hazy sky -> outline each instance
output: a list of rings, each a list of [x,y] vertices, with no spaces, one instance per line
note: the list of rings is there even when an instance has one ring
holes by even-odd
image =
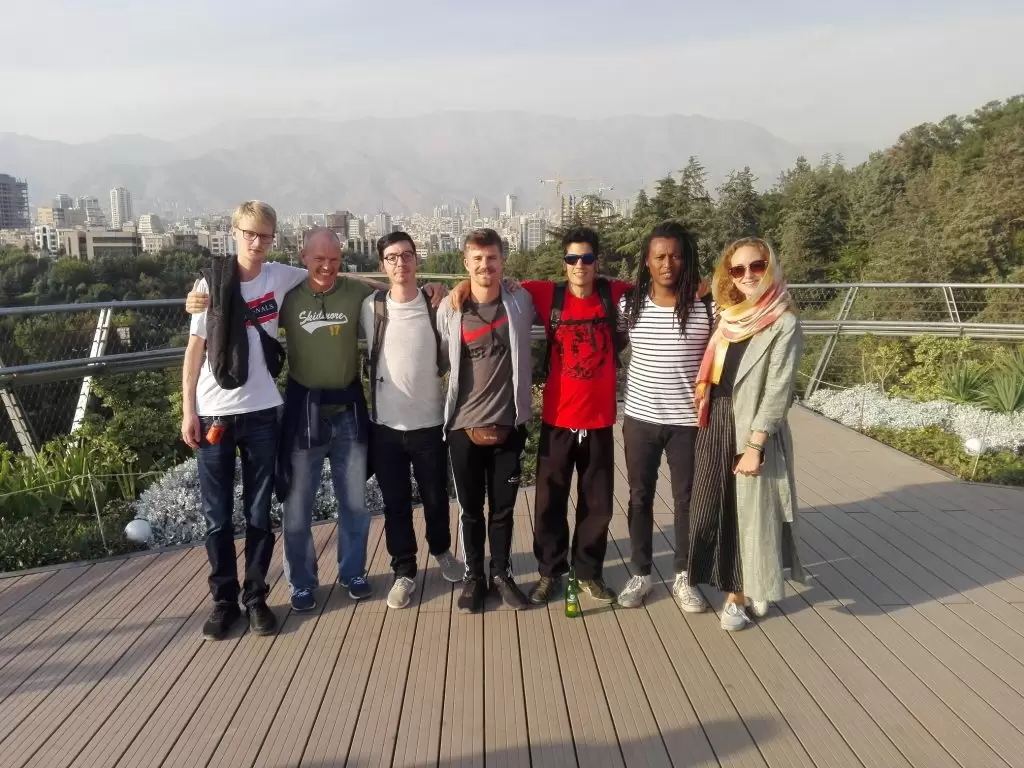
[[[592,117],[631,113],[652,114],[681,113],[750,120],[792,141],[851,141],[875,145],[891,142],[904,128],[1024,91],[1024,63],[1019,37],[1024,25],[1024,4],[1019,1],[745,0],[711,4],[677,0],[464,0],[345,2],[337,0],[177,0],[163,3],[120,0],[48,0],[45,4],[0,0],[4,54],[0,130],[71,141],[87,141],[113,133],[142,133],[163,138],[179,138],[224,121],[266,116],[336,118],[417,114],[450,109],[510,109]]]

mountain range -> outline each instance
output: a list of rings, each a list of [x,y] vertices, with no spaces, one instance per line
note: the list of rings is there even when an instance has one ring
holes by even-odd
[[[89,143],[71,144],[0,132],[0,172],[27,178],[32,206],[45,205],[58,193],[97,196],[105,206],[111,188],[122,185],[132,192],[136,214],[162,211],[171,203],[198,211],[226,211],[245,198],[265,199],[284,213],[348,210],[365,213],[383,209],[395,214],[429,211],[444,201],[467,209],[471,197],[477,197],[486,216],[494,205],[503,207],[505,193],[517,194],[521,211],[556,205],[554,184],[540,184],[539,179],[590,179],[564,185],[563,191],[588,192],[603,184],[606,198],[632,198],[639,189],[684,166],[692,154],[705,165],[712,189],[732,170],[748,165],[765,189],[802,154],[813,160],[826,153],[841,154],[851,164],[867,158],[868,148],[844,143],[795,144],[750,123],[687,115],[641,116],[583,119],[516,112],[446,112],[417,117],[339,121],[288,119],[230,122],[174,142],[137,135],[115,135]]]

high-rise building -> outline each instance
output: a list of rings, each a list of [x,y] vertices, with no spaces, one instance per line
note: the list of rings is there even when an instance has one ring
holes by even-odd
[[[347,235],[347,239],[350,240],[365,239],[366,229],[365,222],[362,218],[354,217],[348,220]]]
[[[505,215],[511,218],[517,215],[518,211],[518,199],[516,195],[510,193],[506,195],[505,208]]]
[[[163,234],[165,230],[161,219],[155,214],[144,214],[139,218],[138,227],[138,233],[141,235]]]
[[[531,251],[535,250],[543,244],[546,236],[546,225],[544,221],[540,219],[527,219],[524,224],[522,233],[520,238],[521,244],[524,250]]]
[[[67,210],[73,208],[73,199],[70,195],[61,193],[56,196],[53,201],[53,209],[62,209]]]
[[[30,225],[30,214],[27,182],[5,174],[0,174],[0,229],[28,229]]]
[[[48,224],[36,225],[34,232],[36,247],[38,251],[47,253],[51,255],[56,255],[60,249],[60,239],[57,228]]]
[[[477,223],[480,218],[480,207],[478,199],[475,196],[471,201],[470,205],[469,220],[469,227],[477,227]]]
[[[575,195],[569,194],[561,196],[560,226],[566,226],[571,223],[575,212],[577,202]]]
[[[99,205],[98,199],[94,197],[82,196],[75,201],[75,209],[79,211],[83,211],[85,216],[85,226],[92,228],[102,228],[106,226],[106,219],[102,210]]]
[[[391,216],[387,212],[381,211],[375,216],[375,226],[378,236],[383,236],[391,233],[392,229],[392,221]]]
[[[123,187],[118,187],[110,190],[111,226],[116,230],[122,229],[123,225],[133,219],[131,196],[128,190]]]
[[[347,211],[337,211],[334,213],[326,214],[325,219],[325,227],[335,233],[338,237],[340,243],[348,240],[348,224],[351,214]]]
[[[69,224],[66,210],[62,208],[40,207],[37,208],[36,221],[37,226],[47,226],[55,228],[66,228]]]

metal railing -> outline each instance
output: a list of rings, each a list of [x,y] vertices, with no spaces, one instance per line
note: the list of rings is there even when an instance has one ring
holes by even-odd
[[[94,376],[162,369],[181,365],[188,334],[188,319],[182,299],[160,300],[92,303],[0,308],[0,401],[18,446],[25,452],[34,455],[36,442],[32,421],[51,418],[75,431],[87,412]],[[844,283],[840,284],[794,284],[789,287],[799,307],[805,335],[825,338],[813,351],[817,356],[803,395],[809,396],[821,385],[840,338],[850,336],[912,337],[922,335],[1019,343],[1024,341],[1024,284]],[[39,394],[33,401],[30,390],[58,384],[64,387],[56,394]],[[455,280],[460,275],[419,275],[422,280]],[[534,328],[534,339],[543,339],[543,329]],[[67,386],[79,378],[82,383],[73,390]]]

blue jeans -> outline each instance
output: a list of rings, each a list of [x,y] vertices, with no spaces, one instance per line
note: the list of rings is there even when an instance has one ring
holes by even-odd
[[[329,461],[334,490],[338,505],[338,523],[337,548],[339,580],[345,582],[365,574],[370,517],[366,507],[365,496],[367,461],[367,445],[358,441],[358,429],[355,411],[349,408],[321,420],[320,431],[321,443],[310,448],[295,449],[292,453],[293,480],[284,507],[282,520],[285,560],[285,575],[293,590],[314,589],[319,585],[316,556],[311,528],[314,502],[321,480],[325,458]]]
[[[266,580],[275,540],[270,515],[278,436],[277,409],[265,410],[219,418],[226,426],[219,444],[213,445],[207,441],[206,434],[215,419],[201,416],[202,435],[200,447],[196,450],[202,506],[207,524],[206,546],[211,570],[209,584],[214,603],[238,603],[239,589],[234,540],[233,516],[236,449],[241,458],[245,533],[245,574],[242,589],[242,602],[248,606],[265,599],[268,591]]]

